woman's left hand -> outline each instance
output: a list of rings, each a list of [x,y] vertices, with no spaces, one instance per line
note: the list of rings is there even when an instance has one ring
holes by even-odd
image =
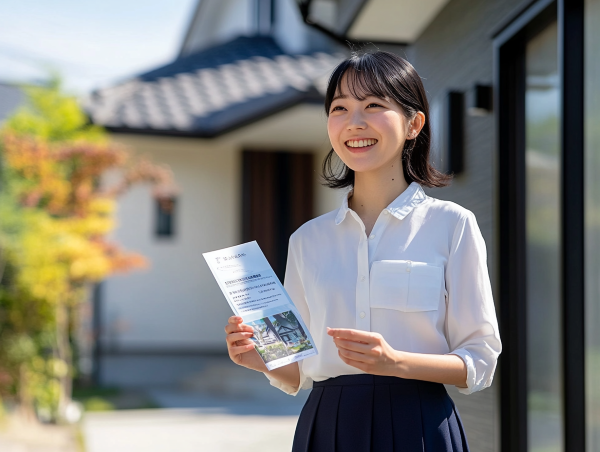
[[[402,359],[402,352],[393,349],[385,340],[381,334],[352,329],[334,328],[328,328],[327,334],[333,337],[333,340],[338,349],[338,353],[341,359],[347,364],[370,374],[385,376],[401,376],[400,371]]]

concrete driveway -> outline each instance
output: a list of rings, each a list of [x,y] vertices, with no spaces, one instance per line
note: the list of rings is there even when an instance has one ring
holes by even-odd
[[[303,391],[296,397],[290,396],[271,386],[263,374],[238,367],[225,357],[215,357],[195,361],[196,370],[188,363],[177,364],[176,360],[158,362],[127,359],[115,360],[113,365],[122,369],[129,365],[128,380],[114,381],[121,386],[143,391],[158,405],[164,408],[145,410],[126,410],[98,413],[86,413],[82,425],[87,452],[230,452],[241,447],[251,451],[272,452],[290,452],[297,418],[310,391]],[[130,383],[142,380],[147,378],[148,384],[142,387]]]
[[[86,415],[83,425],[87,452],[230,452],[234,450],[245,450],[267,452],[290,452],[297,416],[287,416],[233,415],[206,410],[184,409],[156,409],[154,410],[138,410],[102,413],[94,413]]]

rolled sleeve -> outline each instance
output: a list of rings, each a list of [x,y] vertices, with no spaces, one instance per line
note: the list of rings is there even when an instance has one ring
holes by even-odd
[[[269,375],[265,373],[265,376],[269,379],[271,386],[273,386],[292,396],[296,396],[301,389],[308,389],[312,388],[312,380],[305,375],[302,370],[302,360],[298,364],[300,372],[300,383],[298,388],[283,383]]]
[[[490,386],[492,382],[501,348],[501,343],[487,265],[487,255],[485,243],[473,214],[468,211],[459,221],[454,232],[450,254],[446,268],[446,289],[448,293],[446,327],[446,334],[451,354],[459,356],[465,363],[467,370],[467,388],[457,387],[462,394],[470,394]]]
[[[294,245],[294,235],[291,236],[289,243],[284,284],[286,290],[303,320],[306,326],[310,329],[310,314],[307,303],[303,283],[300,275],[300,271]],[[302,369],[303,362],[299,360],[298,365],[300,373],[300,382],[298,388],[283,383],[266,373],[264,374],[269,380],[271,385],[281,390],[286,393],[295,396],[302,389],[310,389],[312,386],[312,380],[305,375]]]

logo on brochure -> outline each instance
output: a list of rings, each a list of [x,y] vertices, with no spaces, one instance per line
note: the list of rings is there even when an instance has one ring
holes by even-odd
[[[235,255],[222,257],[215,257],[216,261],[217,261],[217,265],[220,265],[221,263],[221,259],[225,262],[231,260],[240,258],[246,256],[246,254],[244,253],[240,253]]]

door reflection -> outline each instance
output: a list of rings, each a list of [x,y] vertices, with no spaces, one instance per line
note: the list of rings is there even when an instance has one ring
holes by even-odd
[[[553,22],[526,44],[526,95],[525,99],[526,115],[526,231],[527,337],[528,413],[528,450],[532,452],[563,452],[561,327],[560,318],[561,280],[561,207],[560,203],[561,181],[560,136],[560,100],[557,46],[557,23]]]

